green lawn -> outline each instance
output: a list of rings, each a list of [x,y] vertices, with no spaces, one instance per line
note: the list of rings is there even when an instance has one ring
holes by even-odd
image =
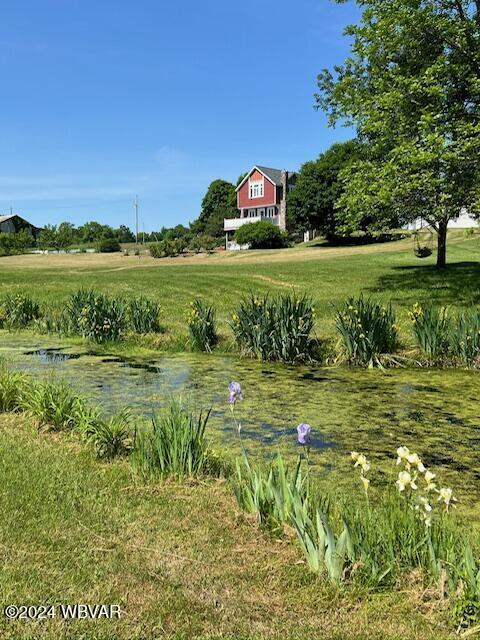
[[[321,337],[333,336],[333,306],[339,304],[348,296],[363,292],[393,303],[399,310],[403,336],[408,342],[409,336],[406,309],[415,302],[467,306],[480,302],[480,234],[465,240],[463,232],[451,232],[450,237],[447,269],[440,272],[434,268],[435,256],[422,261],[414,256],[410,239],[361,247],[327,247],[323,245],[301,246],[286,250],[274,251],[245,252],[163,260],[154,260],[146,256],[88,255],[20,256],[0,259],[0,284],[2,292],[24,290],[41,299],[59,303],[70,292],[82,286],[90,286],[112,294],[129,296],[141,293],[156,297],[162,302],[164,324],[168,332],[164,344],[186,334],[185,313],[188,305],[194,297],[200,297],[217,306],[223,335],[229,334],[227,322],[240,296],[251,291],[277,293],[294,289],[299,293],[306,292],[315,299],[317,316],[317,334]]]
[[[396,592],[369,594],[333,591],[306,570],[296,545],[264,535],[238,511],[228,486],[223,482],[210,480],[182,484],[171,482],[156,486],[136,485],[125,462],[99,464],[90,453],[66,435],[39,434],[18,415],[0,417],[0,498],[1,502],[0,545],[2,560],[1,605],[113,604],[120,604],[123,613],[120,621],[12,621],[0,616],[0,637],[5,640],[120,639],[130,640],[212,638],[344,639],[444,639],[452,629],[445,606],[433,593],[425,592],[414,575]]]

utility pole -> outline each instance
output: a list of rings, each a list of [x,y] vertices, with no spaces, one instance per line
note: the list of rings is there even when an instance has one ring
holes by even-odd
[[[139,230],[138,211],[138,194],[135,198],[135,202],[134,206],[135,210],[136,233],[136,243],[138,249],[138,240]]]

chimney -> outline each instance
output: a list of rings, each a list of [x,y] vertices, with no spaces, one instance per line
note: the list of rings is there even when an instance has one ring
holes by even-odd
[[[288,172],[284,168],[281,172],[281,179],[282,191],[280,204],[279,219],[279,228],[284,231],[286,230],[286,197],[288,193]]]

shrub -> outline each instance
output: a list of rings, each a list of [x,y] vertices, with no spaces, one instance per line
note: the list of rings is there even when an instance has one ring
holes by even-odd
[[[274,299],[269,299],[268,295],[260,297],[252,295],[243,299],[233,316],[231,324],[235,340],[242,353],[263,360],[280,360],[291,363],[308,360],[311,356],[313,346],[311,337],[314,321],[314,312],[312,301],[306,296],[299,298],[294,294],[286,294]]]
[[[155,258],[159,258],[163,257],[162,254],[162,247],[160,242],[156,242],[149,245],[148,247],[151,257]]]
[[[214,251],[219,244],[218,240],[210,236],[206,235],[194,235],[191,239],[188,245],[188,249],[196,253],[199,253],[203,251],[208,252]]]
[[[177,238],[175,239],[166,239],[156,243],[149,245],[150,254],[153,258],[174,257],[183,252],[187,247],[187,241],[183,238]]]
[[[199,350],[204,351],[211,352],[218,341],[218,336],[216,326],[216,312],[214,307],[208,305],[197,299],[191,303],[190,309],[187,315],[187,322],[189,327],[191,340],[194,347]]]
[[[137,432],[131,459],[134,470],[146,480],[153,480],[162,478],[169,475],[173,475],[179,478],[201,474],[212,470],[210,464],[205,436],[205,431],[210,413],[195,416],[179,402],[173,400],[168,407],[152,418],[150,428],[142,429]]]
[[[116,300],[103,294],[97,293],[90,289],[81,289],[70,296],[67,305],[67,313],[74,331],[83,337],[99,343],[118,340],[124,332],[126,324],[126,311],[125,304],[120,300]]]
[[[424,308],[416,303],[410,313],[414,333],[418,346],[431,363],[443,360],[447,355],[449,347],[449,339],[451,332],[451,324],[447,316],[447,311],[445,307],[439,308],[428,306]]]
[[[200,235],[194,235],[191,239],[188,245],[188,247],[189,251],[193,251],[193,252],[198,254],[199,253],[203,250],[203,237]]]
[[[379,364],[379,355],[393,353],[397,347],[398,339],[398,333],[394,313],[391,306],[385,307],[370,299],[364,299],[362,295],[358,298],[349,298],[341,308],[336,310],[336,326],[339,332],[348,363],[371,366],[375,363]]]
[[[143,296],[139,296],[128,301],[128,325],[131,330],[140,334],[161,332],[160,317],[160,305],[155,301]]]
[[[40,316],[40,305],[28,294],[7,294],[1,303],[0,316],[0,325],[8,329],[21,329],[26,327],[34,320]]]
[[[457,315],[452,325],[451,334],[449,342],[452,355],[462,363],[469,366],[480,366],[480,311],[477,309],[471,309]]]
[[[259,220],[261,221],[243,224],[236,232],[235,237],[236,242],[241,245],[248,244],[251,249],[269,249],[282,248],[288,246],[288,237],[286,233],[281,231],[278,226],[267,220]]]
[[[99,241],[97,246],[97,250],[101,253],[106,253],[121,252],[121,246],[118,240],[114,238],[105,238]]]

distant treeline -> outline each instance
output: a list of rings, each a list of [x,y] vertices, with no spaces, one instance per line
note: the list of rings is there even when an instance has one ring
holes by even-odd
[[[63,222],[57,225],[46,225],[38,234],[33,235],[26,229],[16,232],[10,232],[0,233],[0,255],[10,255],[37,248],[44,250],[65,250],[74,246],[93,246],[100,250],[108,245],[114,250],[120,250],[120,244],[133,243],[137,240],[131,229],[124,225],[115,228],[95,221],[91,221],[77,227],[69,222]],[[175,240],[179,238],[187,238],[191,234],[190,230],[181,224],[171,229],[163,228],[157,232],[139,233],[138,242],[143,243],[159,242],[165,240]]]

